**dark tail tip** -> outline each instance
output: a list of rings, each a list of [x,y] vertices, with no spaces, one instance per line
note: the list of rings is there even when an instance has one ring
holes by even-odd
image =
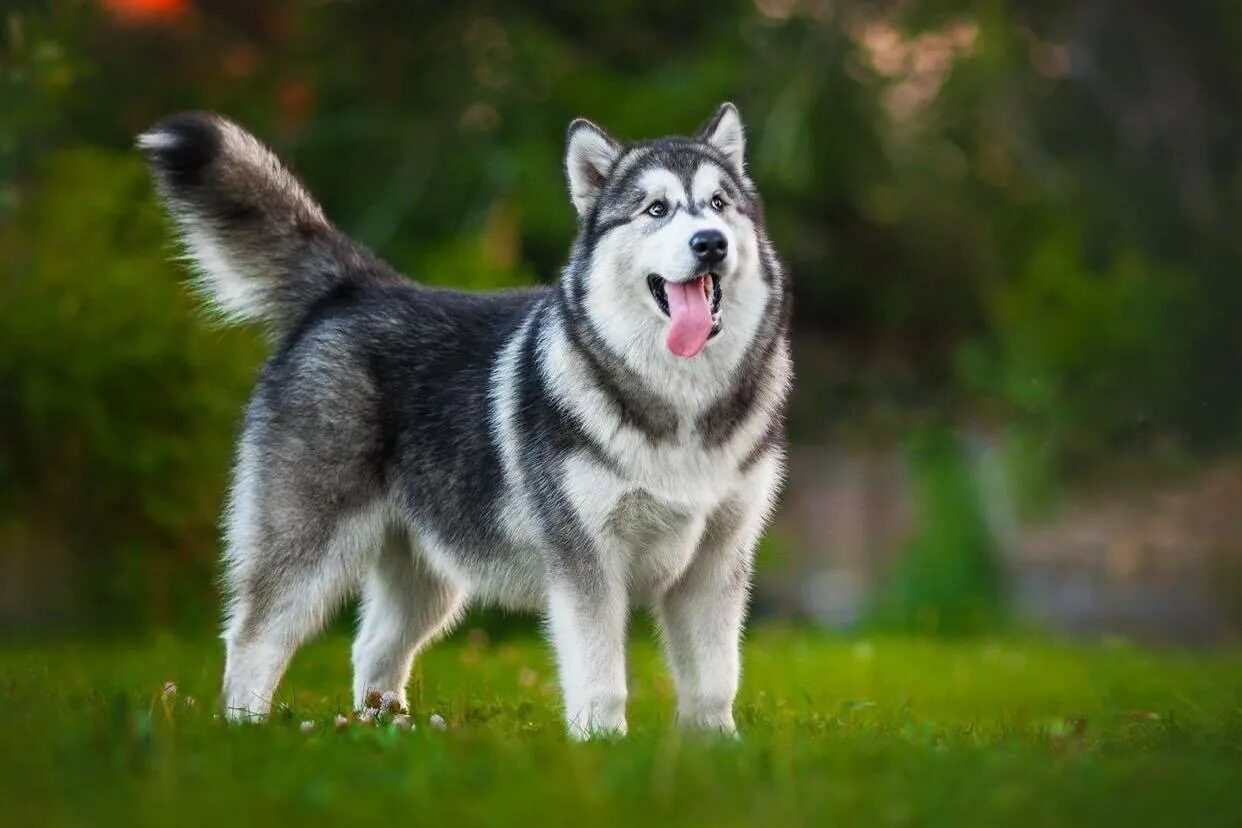
[[[219,124],[215,117],[206,113],[190,112],[171,116],[161,121],[137,138],[137,145],[147,156],[152,166],[174,186],[193,186],[199,184],[203,172],[219,154],[222,142]]]

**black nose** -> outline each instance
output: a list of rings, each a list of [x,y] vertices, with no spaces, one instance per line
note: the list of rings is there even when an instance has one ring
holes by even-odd
[[[727,253],[728,243],[723,233],[718,230],[703,230],[694,234],[690,241],[690,246],[699,262],[706,265],[715,265],[724,259]]]

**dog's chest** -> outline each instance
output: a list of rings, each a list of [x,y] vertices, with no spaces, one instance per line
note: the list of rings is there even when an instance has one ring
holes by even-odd
[[[668,587],[688,567],[700,542],[706,517],[717,504],[730,495],[732,476],[681,455],[664,453],[665,462],[655,462],[647,452],[632,452],[620,468],[607,468],[584,454],[568,459],[565,468],[564,487],[583,525],[599,543],[601,550],[621,571],[634,599],[652,598]],[[686,452],[690,457],[703,452]]]
[[[626,579],[632,595],[639,598],[649,598],[664,591],[689,565],[703,528],[703,517],[694,511],[660,500],[643,489],[632,489],[621,494],[608,511],[602,530],[608,544],[624,565]]]
[[[707,448],[698,435],[683,426],[682,433],[675,438],[654,443],[629,433],[608,446],[618,466],[616,472],[629,488],[641,489],[651,494],[656,501],[672,504],[684,511],[708,510],[735,488],[742,476],[740,468],[742,458],[726,447]]]

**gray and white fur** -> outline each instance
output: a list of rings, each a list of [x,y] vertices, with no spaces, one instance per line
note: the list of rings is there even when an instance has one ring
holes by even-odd
[[[202,293],[227,318],[262,321],[277,344],[246,410],[226,516],[227,657],[222,702],[231,719],[265,715],[294,651],[360,588],[361,618],[353,649],[355,705],[372,691],[404,693],[415,655],[454,624],[469,600],[542,613],[555,650],[569,733],[576,738],[626,731],[625,633],[630,610],[648,606],[658,620],[677,690],[680,723],[733,733],[740,643],[755,550],[784,474],[783,416],[790,380],[788,279],[765,235],[760,200],[744,166],[744,129],[736,108],[726,103],[698,135],[622,144],[583,119],[569,126],[565,166],[579,231],[559,282],[545,288],[483,294],[429,288],[409,281],[332,226],[302,185],[261,142],[220,116],[194,113],[169,117],[138,139],[186,248]],[[711,334],[693,357],[672,352],[668,294],[689,284],[704,286],[711,308]]]

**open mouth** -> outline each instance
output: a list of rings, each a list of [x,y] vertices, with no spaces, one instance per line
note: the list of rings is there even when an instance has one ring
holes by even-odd
[[[721,320],[720,309],[722,293],[719,275],[713,272],[698,275],[694,281],[701,280],[703,292],[710,308],[712,326],[709,338],[718,334],[721,329]],[[653,273],[648,275],[647,280],[648,288],[661,311],[667,316],[671,315],[665,278]]]
[[[671,352],[680,357],[693,357],[701,351],[708,340],[718,334],[721,328],[720,311],[722,293],[718,273],[705,272],[683,282],[670,282],[654,273],[647,277],[648,287],[659,308],[670,319],[667,331],[667,344]]]

